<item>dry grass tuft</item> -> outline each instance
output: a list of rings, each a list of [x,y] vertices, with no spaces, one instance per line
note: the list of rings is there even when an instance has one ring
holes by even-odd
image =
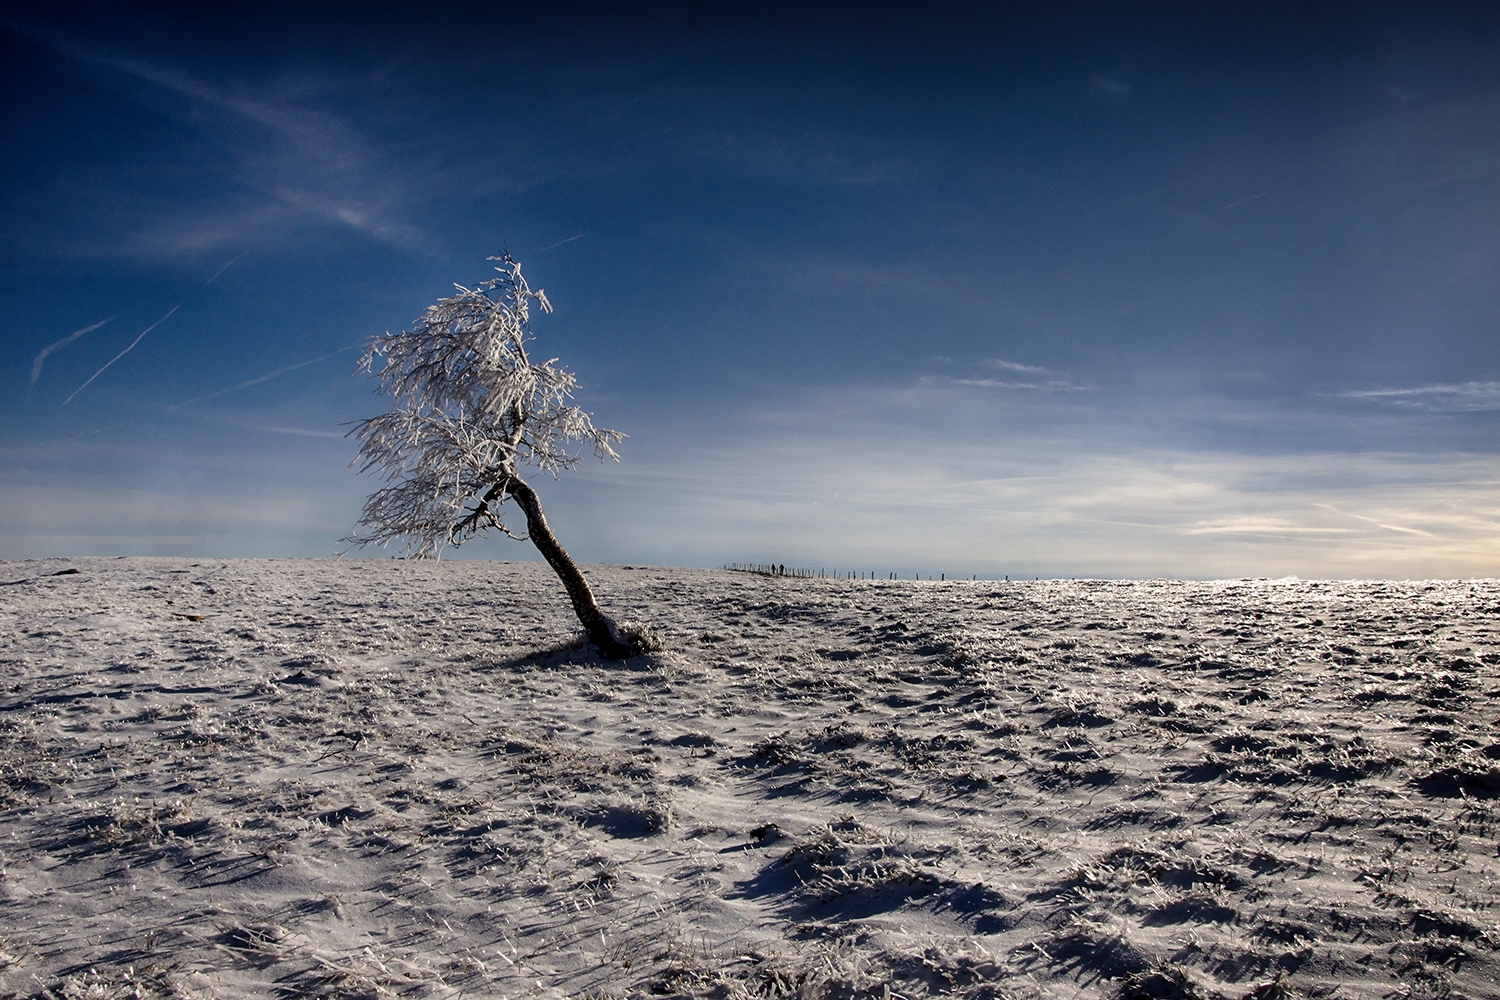
[[[123,968],[93,967],[82,973],[63,976],[51,984],[42,986],[35,996],[35,1000],[204,1000],[209,994],[190,989],[179,980],[176,968],[147,965],[142,967],[128,966]]]

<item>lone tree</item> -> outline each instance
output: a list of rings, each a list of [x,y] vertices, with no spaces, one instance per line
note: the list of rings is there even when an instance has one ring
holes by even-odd
[[[590,641],[607,657],[620,660],[632,654],[631,642],[599,607],[584,576],[550,530],[537,494],[517,470],[527,464],[554,476],[579,464],[583,445],[601,460],[619,460],[613,446],[626,435],[592,426],[591,415],[570,402],[577,380],[552,359],[539,363],[528,357],[530,303],[552,312],[543,290],[530,290],[516,261],[507,254],[495,258],[499,275],[470,289],[456,284],[457,293],[427,308],[409,331],[373,337],[356,368],[379,380],[379,392],[394,400],[388,413],[356,422],[350,434],[361,442],[357,463],[361,472],[380,471],[388,484],[367,498],[355,534],[344,540],[362,546],[404,540],[403,557],[436,559],[446,545],[456,546],[492,527],[519,541],[529,538],[560,578]],[[500,519],[502,505],[512,498],[525,516],[526,535],[513,534]]]

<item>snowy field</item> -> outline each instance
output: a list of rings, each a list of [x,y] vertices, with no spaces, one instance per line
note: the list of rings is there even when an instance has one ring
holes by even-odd
[[[560,585],[540,563],[126,559],[0,562],[0,997],[876,997],[1500,997],[1500,839],[1500,582],[913,582],[779,579],[725,571],[589,567],[605,609],[654,629],[661,650],[620,665],[584,653]]]

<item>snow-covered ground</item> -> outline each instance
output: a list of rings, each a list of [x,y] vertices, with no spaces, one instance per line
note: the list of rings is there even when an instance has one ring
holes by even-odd
[[[1498,996],[1500,805],[1500,585],[1495,582],[913,582],[786,579],[720,571],[590,566],[589,576],[607,610],[655,630],[661,651],[618,665],[584,652],[560,585],[540,563],[127,559],[0,562],[0,995],[40,996],[813,996],[830,998],[1208,996]]]

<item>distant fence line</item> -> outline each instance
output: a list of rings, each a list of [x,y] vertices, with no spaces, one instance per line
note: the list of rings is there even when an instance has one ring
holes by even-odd
[[[830,572],[820,568],[816,570],[797,568],[789,568],[782,564],[758,564],[726,563],[721,567],[727,571],[751,573],[765,576],[799,578],[871,580],[877,579],[875,572],[854,570],[844,571],[837,570]],[[894,580],[900,579],[896,573],[892,572],[882,579]],[[946,574],[939,574],[938,581],[946,581]],[[914,580],[921,580],[921,574],[914,574]],[[971,580],[978,579],[976,574]],[[929,575],[928,580],[934,579]]]
[[[806,578],[827,578],[824,570],[820,569],[816,571],[796,568],[789,569],[783,564],[753,564],[727,563],[722,566],[725,570],[751,573],[768,576],[780,576]]]

